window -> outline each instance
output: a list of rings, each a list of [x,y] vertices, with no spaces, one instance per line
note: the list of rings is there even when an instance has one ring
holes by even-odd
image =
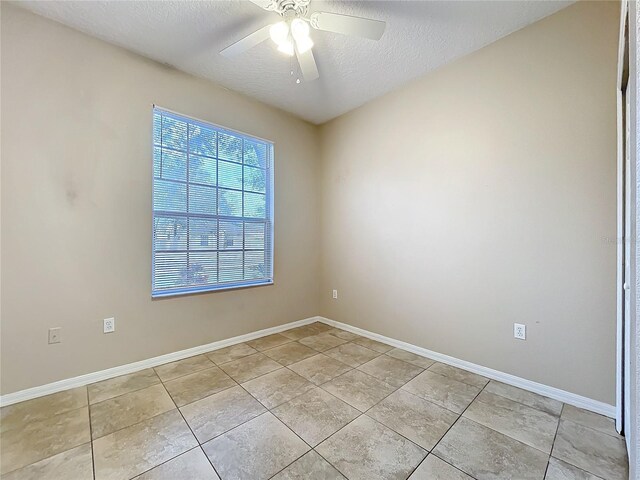
[[[153,114],[153,228],[152,297],[269,284],[273,282],[273,144],[267,141],[229,130],[154,107]]]

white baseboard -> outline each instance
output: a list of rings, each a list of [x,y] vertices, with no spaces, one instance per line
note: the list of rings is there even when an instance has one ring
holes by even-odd
[[[407,343],[336,321],[322,317],[318,317],[321,322],[353,333],[397,347],[442,363],[450,365],[526,390],[590,411],[615,419],[615,406],[562,390],[476,364]]]
[[[615,417],[615,406],[522,378],[446,355],[326,318],[317,316],[203,345],[104,370],[66,379],[0,396],[0,406],[5,406],[54,393],[146,369],[226,347],[318,321],[379,341],[446,364],[461,368],[465,370],[569,404],[613,418]]]
[[[321,317],[311,317],[300,320],[215,342],[163,355],[156,357],[83,375],[11,393],[0,396],[0,406],[5,406],[69,389],[78,387],[157,366],[226,347],[276,333],[296,327],[320,321]]]

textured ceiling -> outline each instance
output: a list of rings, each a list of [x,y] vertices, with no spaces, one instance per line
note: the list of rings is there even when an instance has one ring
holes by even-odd
[[[217,52],[234,41],[279,18],[276,14],[265,11],[247,1],[220,0],[216,1],[21,1],[17,5],[89,34],[197,76],[205,78],[317,124],[330,120],[418,77],[561,9],[573,2],[567,1],[340,1],[311,0],[310,11],[320,10],[367,17],[387,21],[387,28],[380,42],[312,30],[320,79],[297,85],[290,72],[295,63],[278,52],[272,42],[268,41],[233,59],[224,58]]]

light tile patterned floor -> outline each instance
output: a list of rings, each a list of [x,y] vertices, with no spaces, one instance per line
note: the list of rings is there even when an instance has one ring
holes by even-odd
[[[3,408],[0,419],[0,475],[7,480],[125,480],[308,479],[425,480],[516,479],[521,480],[628,479],[625,441],[615,433],[613,420],[410,353],[354,334],[316,323],[187,359]]]

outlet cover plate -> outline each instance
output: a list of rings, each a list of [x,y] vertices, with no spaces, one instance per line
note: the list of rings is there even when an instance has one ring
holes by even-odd
[[[115,318],[111,317],[113,318],[110,318],[104,319],[103,324],[103,332],[106,333],[111,333],[115,331]]]
[[[524,340],[526,340],[526,326],[527,325],[514,323],[514,338]]]

